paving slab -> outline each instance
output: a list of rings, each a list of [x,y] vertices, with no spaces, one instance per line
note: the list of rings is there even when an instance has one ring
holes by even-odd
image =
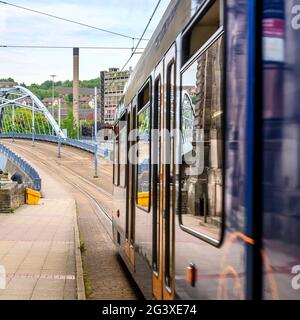
[[[76,246],[75,230],[77,226],[76,209],[76,204],[71,192],[41,167],[36,168],[42,179],[42,189],[43,197],[38,206],[31,206],[25,205],[11,214],[0,214],[0,266],[4,267],[6,275],[6,284],[4,289],[0,287],[0,300],[61,300],[65,299],[70,300],[77,299],[77,287],[76,256],[78,248]]]
[[[79,231],[82,243],[75,246],[80,247],[83,243],[86,290],[85,294],[82,278],[78,275],[75,282],[66,278],[64,290],[64,299],[72,299],[73,287],[77,285],[77,291],[78,299],[92,299],[99,300],[104,299],[121,300],[141,299],[143,298],[140,292],[119,256],[111,238],[111,233],[100,217],[101,213],[93,200],[94,199],[105,209],[107,214],[111,214],[113,205],[111,194],[113,189],[112,180],[112,168],[110,164],[105,165],[99,160],[98,165],[99,179],[94,179],[94,166],[93,155],[77,149],[64,146],[61,151],[61,159],[57,160],[57,145],[49,144],[38,141],[33,149],[30,141],[23,140],[12,142],[6,139],[3,143],[20,155],[35,167],[41,164],[45,170],[57,178],[64,187],[71,191],[72,196],[76,199]],[[42,272],[42,276],[61,275],[60,270],[56,270],[50,256]],[[67,274],[73,274],[74,265],[67,260]],[[76,249],[76,265],[81,265],[81,256]],[[55,294],[49,289],[46,293],[49,299],[55,299]],[[56,235],[56,239],[62,236],[67,230],[62,228]],[[44,194],[49,198],[60,195]],[[54,192],[56,188],[49,188],[49,192]],[[39,299],[43,299],[43,295],[39,293]],[[38,299],[34,294],[33,298]],[[74,250],[70,246],[69,250]],[[78,229],[74,232],[79,233]],[[77,267],[77,276],[79,271]]]

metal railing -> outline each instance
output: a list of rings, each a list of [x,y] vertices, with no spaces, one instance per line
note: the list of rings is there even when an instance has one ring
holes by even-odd
[[[68,138],[66,139],[61,139],[60,142],[62,145],[66,145],[81,149],[88,152],[93,153],[95,152],[95,145],[93,144],[83,142],[78,140]],[[7,134],[0,134],[0,138],[6,138],[25,139],[32,139],[32,134],[16,133],[11,133]],[[56,136],[51,135],[47,135],[35,134],[34,137],[35,140],[46,141],[46,142],[57,143],[59,142],[59,138]]]
[[[95,154],[96,151],[98,156],[109,161],[113,161],[113,146],[112,142],[97,142],[97,147],[93,140],[83,141],[68,138],[66,139],[61,139],[60,141],[61,145],[65,145],[80,149],[93,154]],[[21,139],[32,140],[32,134],[16,133],[8,133],[4,134],[0,134],[0,139],[2,138]],[[42,141],[47,142],[58,144],[60,139],[56,136],[50,135],[34,134],[34,140]]]
[[[0,143],[0,152],[5,155],[21,170],[27,175],[32,182],[32,185],[35,190],[40,191],[41,189],[41,179],[37,171],[23,159],[9,149],[5,146]]]

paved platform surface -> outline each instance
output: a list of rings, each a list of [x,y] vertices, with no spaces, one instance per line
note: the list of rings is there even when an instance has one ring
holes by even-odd
[[[24,206],[12,214],[0,214],[0,265],[4,266],[6,273],[6,289],[0,289],[0,300],[14,300],[18,299],[25,300],[77,299],[75,245],[74,229],[76,221],[76,204],[71,192],[62,185],[45,170],[40,165],[37,169],[42,178],[43,188],[43,198],[39,206]]]
[[[99,210],[98,203],[110,216],[113,205],[111,194],[113,189],[112,180],[112,165],[98,160],[98,167],[99,179],[93,178],[94,168],[93,155],[81,150],[65,146],[61,150],[61,159],[57,160],[57,145],[41,142],[36,142],[36,146],[32,148],[31,141],[21,140],[17,140],[13,143],[8,139],[0,141],[12,150],[20,155],[38,169],[40,168],[44,170],[58,181],[60,186],[59,190],[63,187],[69,191],[76,200],[78,225],[82,242],[85,248],[83,255],[86,292],[86,298],[96,300],[106,299],[111,300],[126,299],[142,299],[141,294],[119,256],[111,238],[111,226],[103,223],[103,213]]]

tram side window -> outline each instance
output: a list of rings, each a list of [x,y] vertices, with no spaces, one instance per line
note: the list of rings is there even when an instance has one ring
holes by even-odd
[[[138,142],[137,151],[138,156],[137,175],[137,205],[143,209],[148,211],[150,206],[150,144],[150,129],[151,125],[150,120],[150,105],[149,101],[150,93],[149,91],[150,87],[148,82],[145,88],[140,94],[139,99],[138,113],[137,120]]]
[[[211,239],[214,243],[220,241],[222,223],[223,201],[223,101],[223,79],[224,71],[223,52],[224,40],[222,35],[215,40],[206,51],[201,54],[182,74],[182,98],[181,111],[182,145],[181,194],[181,223],[183,228],[200,238]]]
[[[113,171],[113,182],[115,186],[118,186],[119,184],[119,125],[118,123],[115,127],[115,131],[114,146],[114,154]]]
[[[126,174],[127,154],[127,130],[126,113],[122,118],[119,123],[119,183],[120,187],[125,188],[126,186]]]
[[[222,0],[216,0],[210,8],[205,12],[188,32],[184,35],[183,40],[183,59],[182,63],[184,64],[205,44],[222,25],[222,9],[221,11]]]

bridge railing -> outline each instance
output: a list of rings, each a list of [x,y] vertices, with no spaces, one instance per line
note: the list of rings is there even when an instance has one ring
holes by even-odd
[[[61,139],[60,141],[62,145],[67,145],[80,149],[84,150],[88,152],[93,153],[95,152],[95,145],[88,143],[83,142],[78,140],[68,138],[66,139]],[[48,142],[57,143],[59,142],[59,138],[57,136],[49,135],[35,134],[34,137],[35,140],[45,141]],[[6,138],[25,139],[32,139],[32,134],[16,133],[13,134],[11,133],[7,134],[0,134],[0,138]]]
[[[36,190],[40,191],[41,189],[41,179],[37,171],[23,159],[8,148],[0,143],[0,152],[5,155],[21,170],[27,175],[32,182],[33,188]]]

